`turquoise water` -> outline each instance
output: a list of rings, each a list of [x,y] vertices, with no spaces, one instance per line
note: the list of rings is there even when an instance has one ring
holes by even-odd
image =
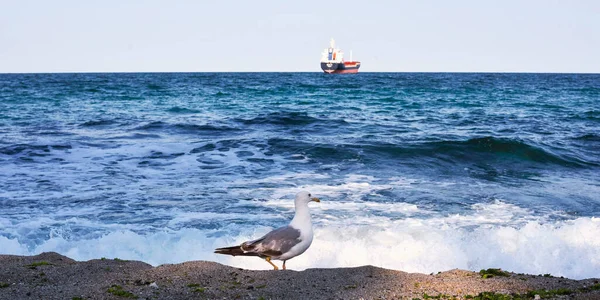
[[[0,253],[25,254],[54,251],[82,260],[103,257],[144,260],[155,265],[197,259],[211,260],[249,268],[266,269],[268,265],[258,259],[215,256],[211,249],[254,238],[274,227],[287,224],[293,213],[293,194],[306,189],[324,201],[311,206],[316,238],[307,253],[289,262],[289,268],[335,267],[371,264],[413,272],[435,272],[454,268],[473,269],[496,267],[519,272],[551,274],[576,278],[600,277],[600,90],[600,75],[562,74],[368,73],[346,76],[329,76],[318,73],[176,73],[126,74],[0,74]]]

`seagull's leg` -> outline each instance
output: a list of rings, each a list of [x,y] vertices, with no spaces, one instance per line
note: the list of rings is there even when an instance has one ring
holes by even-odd
[[[283,261],[283,265],[282,269],[285,270],[286,270],[286,265],[285,267],[286,260]]]
[[[276,265],[271,262],[271,257],[266,257],[265,260],[274,267],[274,270],[278,270],[279,269]]]

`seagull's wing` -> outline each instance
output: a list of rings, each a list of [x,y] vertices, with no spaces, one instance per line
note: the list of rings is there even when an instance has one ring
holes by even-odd
[[[286,226],[274,230],[259,239],[243,243],[240,248],[245,252],[250,252],[258,254],[260,256],[279,256],[289,251],[292,247],[301,242],[300,235],[301,235],[299,230],[290,226]]]

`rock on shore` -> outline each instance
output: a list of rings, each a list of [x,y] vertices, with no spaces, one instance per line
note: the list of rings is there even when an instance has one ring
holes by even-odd
[[[82,262],[51,252],[33,256],[0,255],[0,299],[425,299],[432,296],[438,299],[477,299],[484,296],[500,297],[504,294],[525,299],[546,298],[573,299],[600,299],[600,279],[574,280],[543,275],[516,274],[493,269],[482,272],[455,270],[433,274],[409,273],[370,266],[352,268],[310,269],[303,271],[257,271],[240,269],[206,261],[195,261],[155,267],[142,262],[103,258]],[[480,298],[485,299],[505,299],[501,298]]]

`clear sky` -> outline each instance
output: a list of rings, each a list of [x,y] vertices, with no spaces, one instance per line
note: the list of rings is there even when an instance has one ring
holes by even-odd
[[[600,0],[416,0],[412,1],[386,0],[317,1],[313,0],[285,1],[199,0],[195,1],[113,0],[92,1],[76,0],[0,0],[0,73],[25,72],[169,72],[250,71],[320,71],[319,62],[321,53],[332,36],[347,55],[353,49],[354,59],[362,62],[361,71],[424,72],[585,72],[600,73]]]

